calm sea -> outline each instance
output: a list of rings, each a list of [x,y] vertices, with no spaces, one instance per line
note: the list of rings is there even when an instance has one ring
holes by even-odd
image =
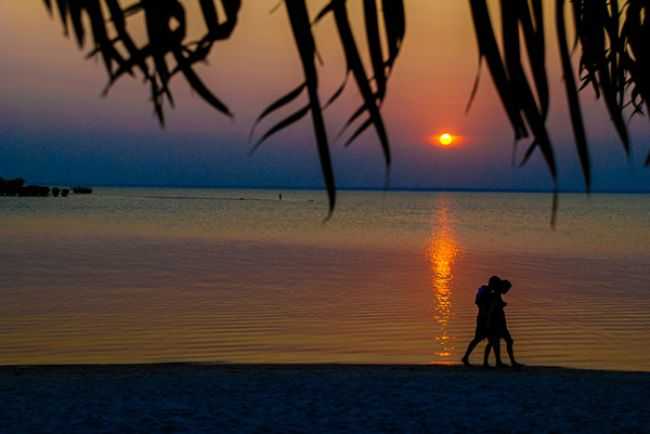
[[[100,189],[93,195],[54,199],[0,199],[0,364],[119,363],[188,361],[227,362],[457,363],[474,331],[476,310],[473,301],[476,289],[494,273],[511,280],[515,286],[506,297],[508,321],[522,363],[650,371],[650,195],[562,195],[556,231],[550,229],[551,196],[544,194],[476,193],[342,192],[335,216],[325,225],[326,207],[324,192],[154,189]],[[472,361],[480,362],[481,346]]]

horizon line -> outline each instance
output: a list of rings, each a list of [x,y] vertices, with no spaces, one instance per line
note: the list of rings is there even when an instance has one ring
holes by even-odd
[[[74,185],[80,185],[97,188],[154,188],[187,189],[244,190],[276,190],[299,191],[327,191],[321,186],[262,186],[240,185],[210,185],[192,184],[186,185],[178,184],[95,184],[75,183]],[[522,188],[518,189],[496,188],[452,187],[393,187],[389,188],[373,187],[342,186],[337,188],[338,191],[396,192],[452,192],[497,193],[511,193],[552,194],[556,191],[550,189],[530,189]],[[589,192],[578,189],[561,189],[556,192],[560,194],[650,194],[650,189],[642,190],[616,189],[600,189]],[[47,185],[59,185],[56,183],[41,183]]]

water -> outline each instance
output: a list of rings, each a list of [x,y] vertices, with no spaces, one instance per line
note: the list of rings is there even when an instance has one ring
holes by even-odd
[[[576,367],[650,371],[650,195],[563,195],[557,230],[549,228],[551,197],[541,194],[342,192],[334,218],[325,225],[326,205],[323,192],[284,191],[280,202],[277,191],[186,190],[174,189],[99,189],[95,195],[62,199],[0,199],[0,364],[119,363],[187,361],[246,362],[457,363],[474,331],[476,310],[473,302],[475,291],[493,273],[513,281],[506,310],[517,353],[524,363]],[[481,346],[473,357],[479,363]]]

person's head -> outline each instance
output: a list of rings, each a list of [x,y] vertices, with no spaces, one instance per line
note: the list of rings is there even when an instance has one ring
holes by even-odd
[[[500,289],[502,284],[502,280],[497,276],[491,276],[489,280],[488,285],[489,289],[494,290],[498,290]]]
[[[501,283],[501,291],[504,295],[505,294],[511,289],[512,285],[510,281],[508,280],[502,280]]]

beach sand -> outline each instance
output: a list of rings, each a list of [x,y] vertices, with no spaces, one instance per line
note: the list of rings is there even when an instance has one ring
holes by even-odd
[[[295,365],[119,365],[112,366],[0,367],[0,432],[4,434],[35,433],[221,433],[395,432],[424,433],[442,432],[475,433],[543,432],[554,433],[650,433],[650,412],[647,401],[650,384],[650,373],[635,373],[528,367],[521,370],[469,368],[457,366]]]

